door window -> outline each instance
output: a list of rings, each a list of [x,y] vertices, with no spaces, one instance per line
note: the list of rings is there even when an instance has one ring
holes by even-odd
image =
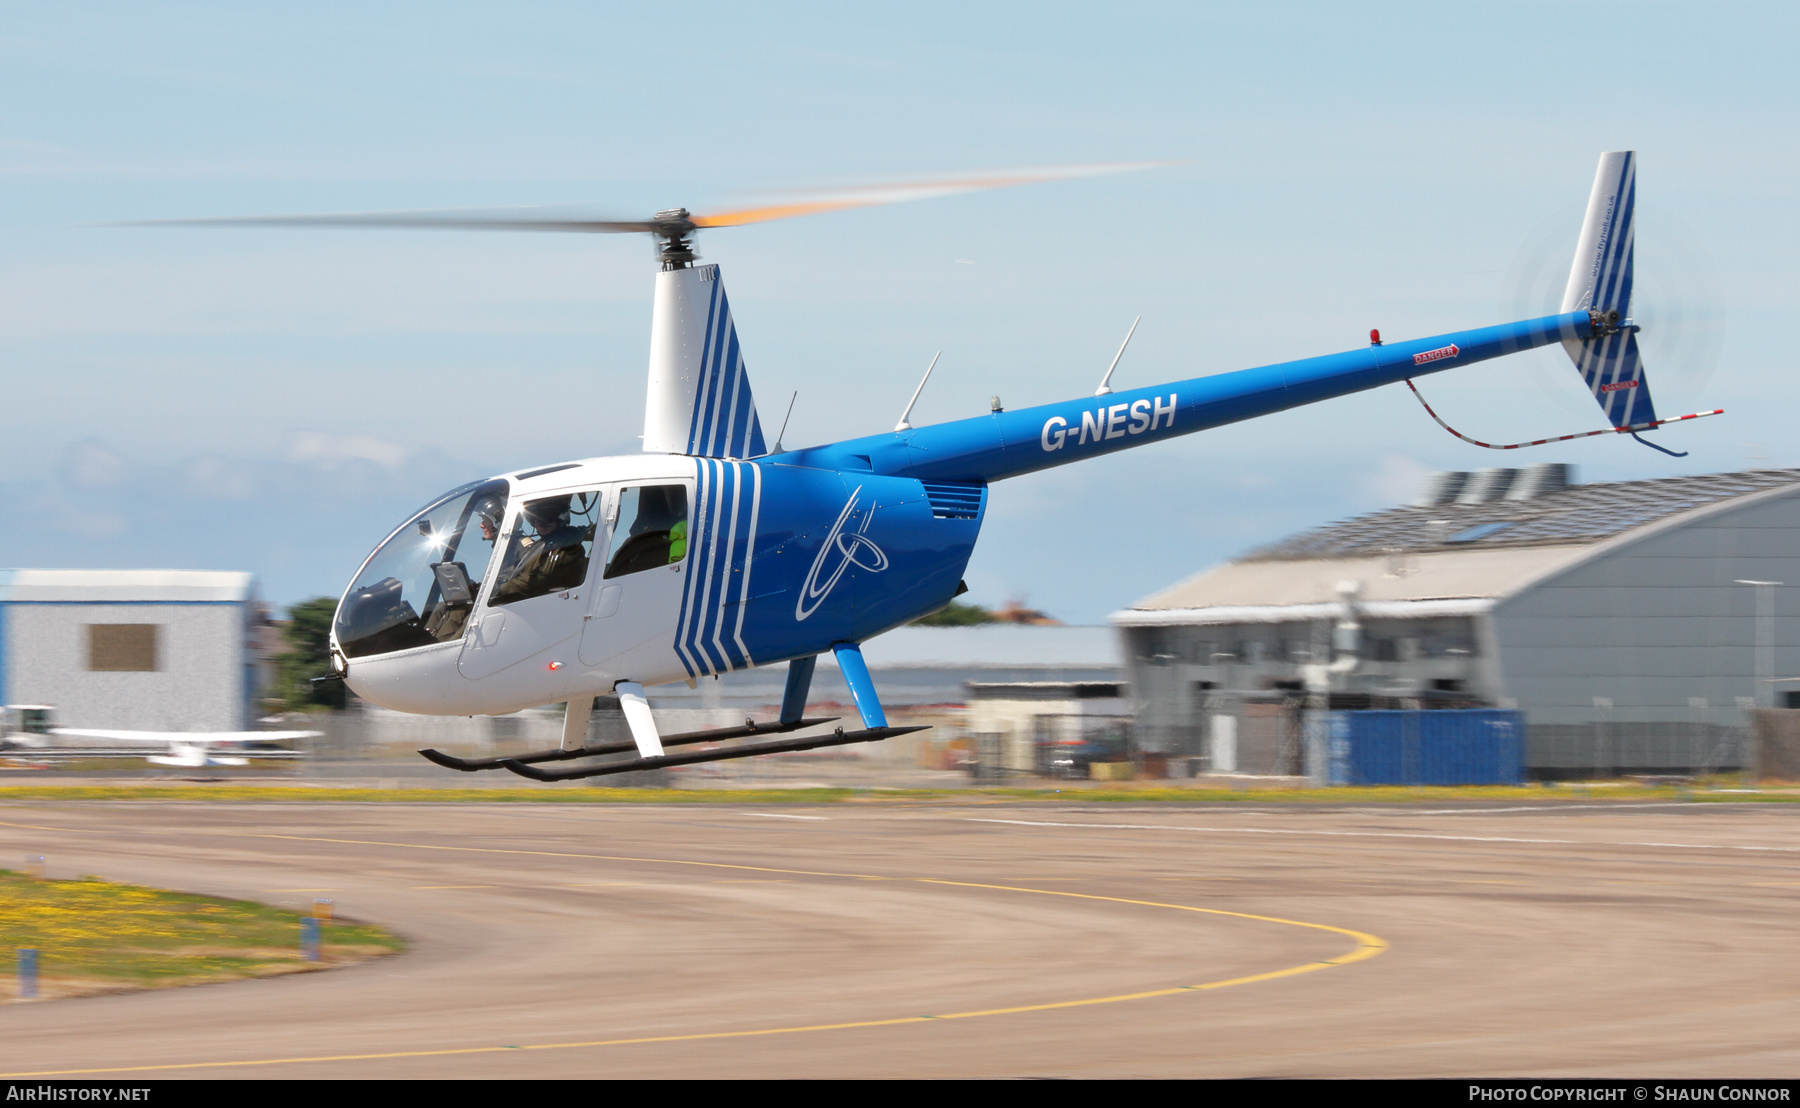
[[[688,531],[687,494],[683,484],[630,487],[621,490],[617,521],[613,530],[604,577],[608,579],[681,562],[687,553]]]
[[[586,579],[603,499],[598,490],[534,499],[523,504],[512,533],[488,604],[498,606],[580,587]]]

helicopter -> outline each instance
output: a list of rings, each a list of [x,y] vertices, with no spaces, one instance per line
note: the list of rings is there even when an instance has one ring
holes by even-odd
[[[331,631],[331,676],[374,704],[415,714],[492,715],[566,701],[560,746],[510,757],[464,758],[427,748],[422,756],[460,772],[504,769],[536,781],[556,781],[881,740],[924,728],[890,726],[860,649],[865,641],[941,609],[967,589],[962,580],[997,481],[1560,342],[1609,421],[1602,433],[1632,434],[1716,411],[1662,420],[1655,415],[1629,310],[1633,283],[1636,154],[1602,154],[1560,312],[1543,317],[1385,344],[1375,330],[1366,348],[1115,393],[1108,372],[1094,395],[1011,411],[995,399],[986,415],[914,428],[910,405],[893,430],[795,450],[767,444],[719,267],[699,262],[693,242],[698,231],[960,191],[1147,166],[1142,163],[1021,173],[706,214],[675,208],[635,221],[533,209],[402,212],[158,222],[649,234],[657,246],[642,454],[550,463],[465,484],[432,501],[376,545],[341,596]],[[668,736],[658,731],[644,689],[785,662],[787,682],[777,719]],[[783,738],[833,721],[803,714],[817,660],[832,653],[850,689],[861,727]],[[632,740],[590,745],[586,735],[595,697],[616,695]]]

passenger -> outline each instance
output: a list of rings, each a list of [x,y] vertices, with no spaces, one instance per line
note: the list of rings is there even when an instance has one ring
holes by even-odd
[[[623,536],[615,535],[613,554],[604,576],[613,578],[679,562],[685,557],[689,533],[687,521],[685,488],[679,486],[644,486],[626,493],[636,492],[635,514]]]

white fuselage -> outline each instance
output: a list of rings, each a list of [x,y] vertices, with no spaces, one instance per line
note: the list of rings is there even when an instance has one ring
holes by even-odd
[[[688,559],[607,581],[602,576],[613,525],[617,524],[621,489],[648,484],[683,485],[692,504],[695,463],[690,457],[649,455],[592,459],[511,482],[512,496],[496,549],[503,549],[523,525],[519,506],[537,496],[592,493],[602,497],[601,519],[585,581],[544,595],[497,605],[487,599],[503,559],[491,557],[481,581],[481,600],[457,638],[370,657],[350,657],[346,682],[359,696],[387,708],[414,713],[444,715],[501,714],[536,705],[609,692],[618,680],[657,684],[688,677],[673,646]]]

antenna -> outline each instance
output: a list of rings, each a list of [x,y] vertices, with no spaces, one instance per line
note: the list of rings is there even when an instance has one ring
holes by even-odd
[[[925,374],[908,403],[894,429],[896,433],[911,430],[912,426],[908,417],[941,355],[941,350],[935,354]]]
[[[1120,360],[1134,333],[1136,328],[1142,317],[1138,315],[1135,319],[1119,349],[1111,363],[1094,395],[1098,396],[1107,395],[1113,391],[1110,387],[1109,382],[1113,372]]]
[[[791,416],[792,409],[797,398],[797,389],[790,398],[790,402],[774,447],[769,454],[779,454],[785,452],[782,444],[782,440],[785,434],[785,429]]]

